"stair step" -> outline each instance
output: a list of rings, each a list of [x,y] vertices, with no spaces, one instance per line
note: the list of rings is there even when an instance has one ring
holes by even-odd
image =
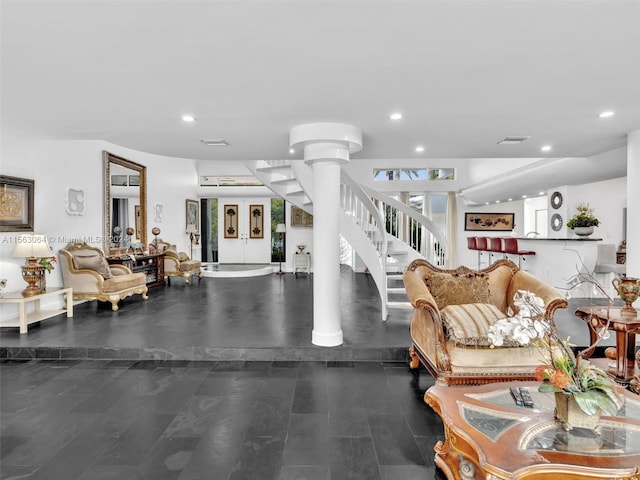
[[[406,293],[406,289],[403,287],[393,287],[389,288],[388,286],[387,291],[387,293],[390,294],[402,294]]]
[[[256,171],[262,172],[266,172],[283,171],[291,170],[291,165],[281,165],[277,166],[273,166],[261,167],[256,168]]]
[[[402,309],[410,310],[413,308],[410,302],[387,302],[387,308]]]
[[[390,256],[401,256],[406,255],[409,253],[406,251],[387,251],[387,254]]]
[[[280,179],[272,180],[271,183],[274,184],[285,184],[293,182],[297,182],[299,181],[295,178],[282,178],[284,179]]]

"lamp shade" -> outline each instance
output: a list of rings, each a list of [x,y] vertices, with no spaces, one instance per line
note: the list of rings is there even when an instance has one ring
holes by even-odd
[[[197,233],[196,226],[195,224],[189,224],[186,229],[186,233]]]
[[[52,252],[47,240],[47,236],[43,234],[22,234],[17,238],[17,242],[12,255],[14,257],[20,257],[24,258],[35,257],[48,257],[52,256]]]
[[[286,225],[284,224],[277,224],[276,231],[276,233],[285,233],[286,231]]]

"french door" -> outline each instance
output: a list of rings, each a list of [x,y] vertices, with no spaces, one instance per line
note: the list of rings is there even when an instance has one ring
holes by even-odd
[[[224,197],[218,199],[218,257],[219,263],[238,264],[269,264],[271,260],[271,199],[267,197],[251,198]]]

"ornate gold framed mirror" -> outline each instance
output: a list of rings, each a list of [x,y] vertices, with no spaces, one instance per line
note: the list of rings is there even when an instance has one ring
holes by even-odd
[[[145,251],[147,244],[147,209],[146,186],[146,167],[142,165],[103,151],[103,244],[105,253],[126,251],[135,246],[141,246]]]

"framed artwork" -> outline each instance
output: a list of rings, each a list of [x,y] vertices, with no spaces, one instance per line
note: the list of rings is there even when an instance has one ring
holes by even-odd
[[[313,215],[308,213],[300,208],[292,205],[291,210],[291,227],[313,227]]]
[[[189,226],[195,226],[195,233],[200,233],[200,227],[199,222],[200,218],[199,209],[199,202],[196,200],[186,199],[186,230],[189,231]]]
[[[224,207],[224,238],[238,238],[238,204],[225,204]]]
[[[22,231],[33,232],[34,224],[34,180],[8,176],[0,175],[0,231],[7,232],[13,232]]]
[[[249,206],[250,220],[250,238],[264,238],[264,205],[260,204],[254,204]]]
[[[465,231],[512,231],[514,227],[514,213],[465,213]]]

